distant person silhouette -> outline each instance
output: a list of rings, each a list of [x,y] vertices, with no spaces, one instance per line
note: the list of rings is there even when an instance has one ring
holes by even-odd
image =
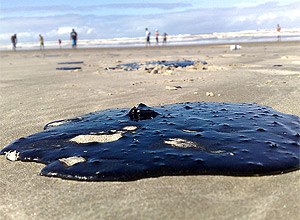
[[[62,43],[61,39],[58,39],[59,48],[61,49],[61,43]]]
[[[12,48],[14,50],[16,50],[17,39],[17,35],[15,34],[11,36]]]
[[[163,45],[166,46],[167,42],[167,33],[164,33],[163,36]]]
[[[74,29],[72,29],[72,31],[70,35],[70,37],[72,41],[72,48],[74,48],[74,50],[77,46],[77,42],[78,36]]]
[[[145,29],[146,33],[146,47],[149,46],[151,46],[150,40],[150,36],[151,34],[148,29],[148,28]]]
[[[277,32],[278,36],[277,34],[277,40],[280,41],[281,41],[281,33],[280,35],[281,28],[279,24],[277,24]]]
[[[44,49],[44,40],[42,35],[40,33],[39,37],[40,45],[40,50]]]
[[[159,32],[157,28],[155,32],[156,42],[156,46],[160,45],[159,44]]]

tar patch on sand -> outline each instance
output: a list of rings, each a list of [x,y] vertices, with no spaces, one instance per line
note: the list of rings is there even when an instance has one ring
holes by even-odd
[[[201,103],[186,103],[162,106],[150,108],[142,104],[131,109],[110,109],[103,111],[95,112],[72,119],[57,121],[47,124],[44,131],[15,141],[0,152],[12,161],[18,160],[40,162],[47,165],[40,173],[44,176],[50,176],[68,179],[98,181],[126,181],[166,175],[197,175],[201,174],[245,176],[278,174],[299,169],[300,145],[300,122],[297,116],[280,113],[269,107],[251,104],[217,103],[199,102]]]

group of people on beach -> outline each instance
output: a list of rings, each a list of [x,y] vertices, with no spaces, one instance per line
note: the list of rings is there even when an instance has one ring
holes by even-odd
[[[77,46],[78,35],[74,28],[70,34],[70,39],[72,44],[72,48],[76,50]],[[147,27],[146,30],[146,47],[151,46],[150,40],[150,36],[151,34]],[[17,39],[17,35],[15,34],[11,36],[11,40],[13,48],[13,50],[16,50]],[[45,49],[44,44],[44,39],[42,35],[40,34],[39,33],[40,50],[41,50]],[[158,46],[159,44],[159,32],[157,28],[155,31],[155,37],[156,41],[155,46]],[[162,44],[164,47],[167,43],[167,33],[164,33],[163,36],[163,40]],[[59,48],[61,49],[61,45],[62,41],[61,39],[58,39]]]
[[[77,46],[78,35],[74,28],[70,34],[70,39],[72,44],[72,48],[76,50]],[[151,45],[150,39],[151,35],[150,31],[147,29],[149,28],[145,28],[146,36],[146,47],[150,47]],[[11,36],[12,48],[14,50],[16,50],[17,40],[17,34],[15,34]],[[44,48],[44,39],[42,35],[40,33],[39,38],[40,46],[40,50],[43,50]],[[155,31],[155,39],[156,41],[155,46],[159,46],[159,32],[157,28]],[[162,46],[165,46],[167,43],[167,33],[165,33],[161,36],[163,37]],[[280,33],[281,29],[281,28],[278,23],[277,27],[277,31],[278,35],[277,38],[279,42],[281,39]],[[61,48],[61,43],[62,43],[61,39],[58,39],[59,48]]]
[[[146,47],[151,46],[150,39],[151,34],[149,30],[147,29],[149,28],[145,28],[146,34]],[[155,37],[156,41],[155,46],[159,46],[159,32],[157,28],[155,31]],[[164,33],[163,36],[163,41],[162,45],[165,46],[167,43],[167,33]]]
[[[72,42],[72,47],[74,50],[77,46],[77,41],[78,37],[77,33],[73,28],[72,31],[70,34],[70,38]],[[11,36],[12,49],[15,50],[16,50],[17,40],[17,34],[15,34]],[[39,33],[40,50],[43,50],[44,48],[44,39],[42,35],[40,34]],[[58,43],[60,48],[61,48],[61,43],[62,43],[61,39],[58,39]]]

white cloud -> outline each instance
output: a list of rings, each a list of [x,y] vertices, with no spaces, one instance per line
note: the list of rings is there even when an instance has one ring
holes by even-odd
[[[87,29],[87,33],[88,35],[92,34],[96,32],[96,29],[94,28],[89,28]]]
[[[286,18],[290,19],[291,22],[299,21],[300,19],[300,8],[297,9],[295,9],[288,12],[290,13],[286,14]],[[300,22],[299,25],[300,27]]]
[[[72,30],[72,29],[76,29],[75,30],[79,35],[87,37],[89,35],[95,34],[96,33],[96,29],[91,27],[86,26],[80,27],[72,26],[74,27],[68,26],[70,27],[60,27],[57,29],[46,32],[47,33],[43,36],[46,38],[51,38],[49,39],[58,38],[65,38],[65,39],[69,37]]]
[[[69,34],[74,27],[59,27],[56,33],[58,35],[60,35]]]
[[[243,23],[248,22],[254,21],[256,18],[256,16],[252,14],[248,14],[250,15],[242,15],[234,17],[232,19],[230,23],[232,25]]]
[[[6,33],[0,33],[0,42],[3,41],[3,42],[8,41],[9,41],[12,34]]]
[[[96,33],[96,29],[92,27],[86,26],[82,26],[84,27],[80,27],[74,28],[79,34],[90,35]]]
[[[268,21],[276,19],[276,18],[279,16],[274,13],[267,13],[262,15],[261,15],[257,17],[257,23],[260,24],[265,23],[263,22]]]
[[[259,5],[259,7],[263,5],[275,5],[282,6],[297,3],[295,4],[300,3],[295,0],[285,0],[281,1],[275,0],[251,0],[251,2],[249,1],[240,1],[234,5],[234,7],[241,8],[258,7]]]
[[[260,5],[264,4],[268,2],[270,2],[270,0],[253,0],[250,2],[243,2],[241,1],[234,6],[238,8],[243,8],[256,7]]]

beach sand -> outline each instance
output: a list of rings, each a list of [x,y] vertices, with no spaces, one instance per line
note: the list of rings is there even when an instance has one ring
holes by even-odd
[[[244,43],[241,50],[230,51],[229,45],[217,45],[170,47],[94,49],[59,50],[0,52],[1,75],[0,80],[0,147],[3,148],[16,139],[41,131],[44,125],[52,121],[70,118],[91,112],[111,108],[130,108],[142,102],[149,106],[201,101],[218,102],[255,103],[269,106],[281,112],[300,116],[300,42]],[[10,162],[0,155],[0,219],[220,219],[300,219],[300,170],[280,175],[255,177],[212,176],[208,175],[188,176],[167,176],[156,178],[149,178],[128,182],[83,182],[44,177],[37,175],[45,165],[28,162]],[[107,71],[103,69],[122,63],[141,62],[156,60],[176,60],[185,59],[207,61],[207,70],[187,70],[183,69],[163,74],[150,74],[144,71]],[[82,71],[63,71],[55,68],[65,66],[82,66]],[[82,60],[84,64],[60,65],[56,63]],[[212,92],[214,96],[206,95]],[[179,87],[175,90],[170,88]]]

